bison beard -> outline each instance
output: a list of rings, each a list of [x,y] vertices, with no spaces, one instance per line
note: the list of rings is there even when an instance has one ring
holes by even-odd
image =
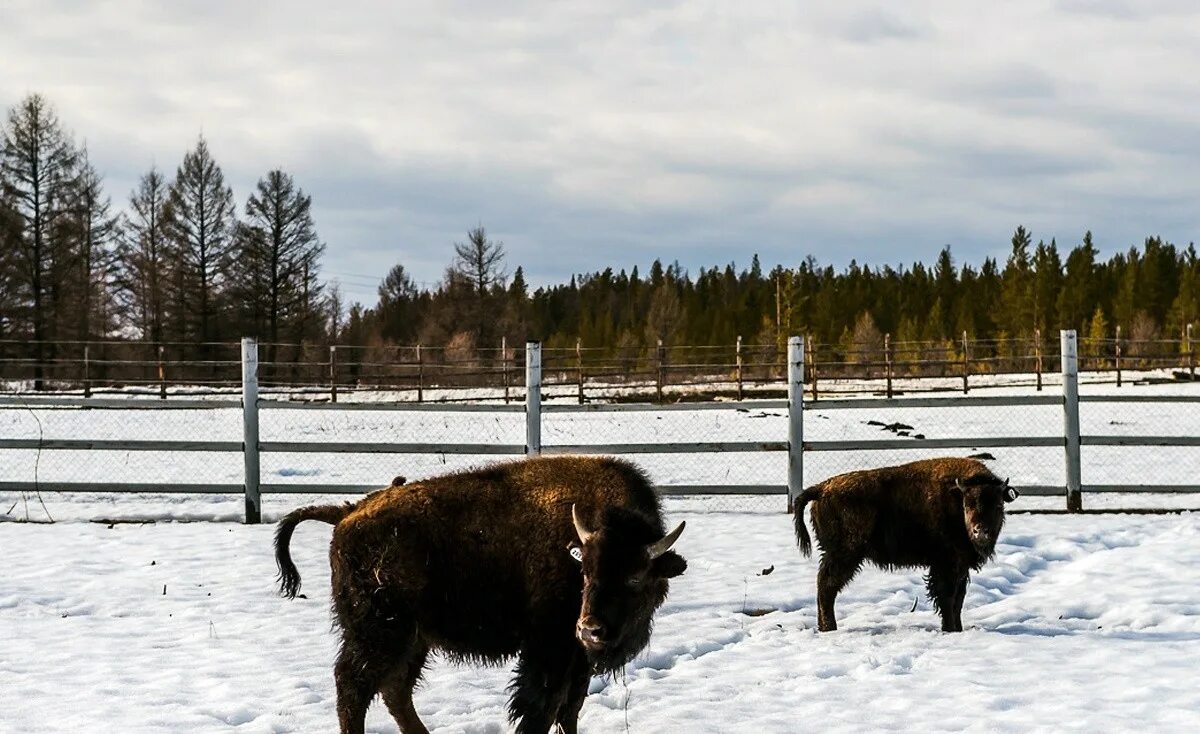
[[[839,475],[802,492],[793,508],[796,537],[803,555],[810,556],[812,546],[803,515],[805,505],[812,501],[812,522],[821,552],[818,574],[818,630],[836,630],[834,599],[867,560],[882,568],[928,567],[927,590],[941,617],[943,631],[962,631],[961,613],[970,570],[977,570],[991,557],[1005,518],[1004,505],[1020,495],[975,459],[944,458]]]
[[[618,670],[644,647],[649,639],[653,614],[668,595],[668,579],[684,572],[687,563],[669,548],[683,528],[666,535],[657,498],[645,474],[627,462],[600,458],[563,457],[526,460],[389,488],[372,494],[355,505],[303,508],[282,519],[277,534],[276,553],[284,595],[295,596],[300,580],[287,548],[295,526],[308,518],[336,524],[330,548],[334,615],[343,637],[335,671],[341,732],[362,732],[366,708],[378,692],[404,733],[427,731],[416,714],[411,695],[431,650],[462,662],[497,663],[518,655],[508,711],[519,732],[546,732],[555,724],[572,733],[592,674]]]

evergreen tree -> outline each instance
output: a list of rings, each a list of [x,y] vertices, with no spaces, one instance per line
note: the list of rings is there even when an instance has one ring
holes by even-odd
[[[385,341],[398,344],[410,343],[414,341],[418,331],[417,315],[418,309],[418,289],[402,264],[396,264],[390,270],[378,289],[379,302],[376,310],[380,334]]]
[[[1189,324],[1193,325],[1193,339],[1200,342],[1200,304],[1200,261],[1194,244],[1190,244],[1186,252],[1181,255],[1178,291],[1171,305],[1168,327],[1172,334],[1184,335]]]
[[[1034,274],[1033,294],[1034,302],[1034,326],[1041,331],[1043,338],[1051,334],[1059,323],[1058,302],[1062,289],[1063,281],[1062,262],[1054,239],[1048,246],[1039,241],[1033,260]]]
[[[951,255],[950,245],[947,245],[941,252],[934,270],[934,277],[936,286],[937,316],[939,326],[932,338],[943,339],[950,335],[946,331],[955,321],[955,304],[957,293],[957,275]]]
[[[1011,338],[1016,338],[1030,333],[1034,323],[1033,275],[1029,249],[1032,238],[1023,226],[1016,229],[1011,241],[1012,250],[1002,275],[1002,285],[1001,298],[1002,311],[1000,323]]]
[[[1095,302],[1096,258],[1098,254],[1092,239],[1092,234],[1089,230],[1084,235],[1081,245],[1073,249],[1068,255],[1065,267],[1065,274],[1057,300],[1058,325],[1062,328],[1082,330]]]

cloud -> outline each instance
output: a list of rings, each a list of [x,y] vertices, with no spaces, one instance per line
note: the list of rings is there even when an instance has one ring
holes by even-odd
[[[1200,223],[1192,174],[1200,148],[1194,104],[1200,57],[1194,41],[1195,12],[1187,2],[1064,1],[1055,6],[1033,0],[987,5],[918,0],[904,6],[862,1],[819,7],[782,2],[560,3],[421,2],[390,5],[361,2],[232,3],[125,0],[94,2],[8,2],[1,30],[0,105],[12,105],[31,90],[45,93],[90,151],[118,205],[151,163],[171,173],[202,131],[241,201],[264,172],[282,166],[313,196],[318,228],[328,244],[325,266],[355,298],[373,300],[374,281],[399,260],[423,282],[440,278],[454,242],[479,221],[508,246],[511,269],[522,263],[534,284],[568,277],[573,272],[677,259],[689,269],[731,261],[796,264],[810,253],[826,263],[927,261],[949,242],[960,262],[1004,254],[1012,228],[1025,223],[1039,236],[1072,243],[1089,227],[1103,246],[1122,250],[1151,232],[1188,242]]]
[[[860,43],[873,43],[886,41],[919,39],[929,34],[928,28],[918,26],[910,20],[903,19],[884,10],[876,8],[856,12],[841,23],[838,28],[842,37],[848,40]]]

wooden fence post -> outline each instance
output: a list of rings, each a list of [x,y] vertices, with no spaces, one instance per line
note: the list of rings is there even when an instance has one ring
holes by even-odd
[[[967,332],[964,330],[962,333],[962,370],[963,392],[966,395],[969,391],[969,373],[970,369],[969,362],[969,345]]]
[[[423,357],[421,344],[417,344],[416,348],[417,364],[417,402],[419,403],[423,402]]]
[[[788,439],[787,510],[791,513],[795,500],[803,489],[804,480],[803,469],[803,415],[804,391],[805,340],[798,336],[791,336],[788,341]]]
[[[330,368],[329,372],[330,378],[331,402],[337,403],[338,394],[337,387],[337,349],[336,345],[331,345],[329,351],[329,360]]]
[[[91,398],[91,385],[89,369],[90,367],[89,361],[90,363],[89,345],[85,345],[83,353],[83,393],[85,398]]]
[[[165,346],[159,345],[157,351],[158,356],[157,363],[157,370],[159,385],[160,400],[167,400],[167,394],[165,374]]]
[[[893,398],[893,361],[892,346],[890,337],[890,333],[884,335],[884,351],[885,367],[886,389],[886,397],[889,399]]]
[[[1034,335],[1035,361],[1035,365],[1037,380],[1036,390],[1040,392],[1043,388],[1043,373],[1042,342],[1040,329],[1035,329]]]
[[[1081,449],[1078,380],[1078,353],[1077,336],[1075,330],[1063,330],[1060,335],[1061,343],[1063,390],[1065,465],[1067,511],[1078,512],[1082,510],[1081,486]]]
[[[527,342],[525,358],[526,374],[525,382],[526,386],[526,448],[525,452],[527,456],[536,456],[541,454],[541,422],[540,418],[541,410],[541,342]]]
[[[261,520],[258,408],[258,355],[256,339],[243,337],[241,345],[242,349],[242,392],[245,519],[246,524],[258,524]]]
[[[662,339],[657,339],[657,366],[656,391],[657,403],[663,403],[663,392],[665,372],[664,363],[664,348]]]
[[[578,394],[578,403],[582,405],[585,401],[584,390],[584,380],[582,354],[582,343],[581,338],[577,338],[576,351],[576,363]]]
[[[816,349],[817,347],[815,340],[810,335],[804,339],[807,356],[806,366],[808,367],[809,378],[811,386],[812,398],[814,402],[819,401],[819,374]]]
[[[506,336],[502,336],[501,351],[501,359],[503,379],[504,396],[504,400],[507,405],[510,402],[509,379]]]
[[[743,365],[742,342],[742,336],[738,334],[736,342],[736,370],[737,392],[737,400],[743,400]]]
[[[1115,347],[1114,358],[1116,374],[1116,381],[1117,387],[1122,387],[1122,376],[1121,359],[1122,355],[1121,342],[1121,328],[1119,324],[1115,328]]]
[[[1185,332],[1186,346],[1188,365],[1188,369],[1191,380],[1195,381],[1195,374],[1196,366],[1194,350],[1193,333],[1193,324],[1187,324]]]

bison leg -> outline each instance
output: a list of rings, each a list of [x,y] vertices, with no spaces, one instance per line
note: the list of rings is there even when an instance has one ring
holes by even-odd
[[[573,657],[578,646],[572,637],[565,640],[555,637],[559,644],[555,650],[544,643],[528,646],[522,651],[518,661],[509,707],[509,718],[515,725],[517,734],[544,734],[549,731],[567,699],[568,677]]]
[[[343,627],[343,641],[335,666],[335,678],[338,700],[337,705],[341,734],[363,734],[365,715],[373,698],[381,691],[385,682],[398,670],[414,659],[414,646],[416,642],[415,623],[390,620],[384,625],[376,621],[359,619],[355,627]]]
[[[956,631],[963,631],[962,615],[962,611],[965,599],[965,595],[969,579],[968,574],[963,574],[957,583],[953,605],[954,616]]]
[[[965,575],[955,569],[934,567],[930,569],[927,581],[927,588],[929,595],[941,617],[943,632],[961,632],[961,607],[966,585]]]
[[[591,671],[585,655],[577,654],[571,666],[568,676],[565,699],[558,711],[556,719],[563,734],[576,734],[578,717],[588,690],[591,677]]]
[[[428,730],[418,717],[413,701],[413,691],[423,671],[429,650],[422,646],[408,662],[398,667],[382,688],[382,696],[385,704],[398,725],[402,734],[428,734]]]
[[[818,593],[818,631],[835,631],[837,627],[834,610],[836,596],[856,574],[862,564],[862,557],[851,560],[834,557],[824,552],[820,562],[817,579]]]
[[[377,692],[385,672],[378,663],[365,659],[351,646],[344,643],[335,665],[335,678],[337,694],[337,708],[341,734],[364,734],[365,716],[370,703]]]

